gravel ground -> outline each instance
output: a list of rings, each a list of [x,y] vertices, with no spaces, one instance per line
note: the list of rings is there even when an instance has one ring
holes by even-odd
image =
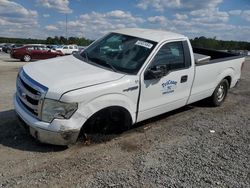
[[[238,86],[230,91],[227,99],[221,107],[213,108],[202,101],[177,110],[140,123],[135,128],[120,135],[103,136],[99,135],[91,135],[87,143],[79,142],[69,148],[40,144],[27,134],[17,125],[12,103],[12,96],[15,89],[15,80],[18,69],[25,63],[9,59],[7,55],[0,53],[0,60],[0,179],[0,187],[67,187],[71,186],[78,187],[250,187],[250,77],[250,60],[246,61],[241,81]]]

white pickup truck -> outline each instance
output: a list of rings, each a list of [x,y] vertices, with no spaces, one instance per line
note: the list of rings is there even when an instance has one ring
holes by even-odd
[[[14,97],[14,105],[19,118],[28,129],[30,134],[42,142],[59,145],[67,145],[75,142],[82,131],[96,131],[109,132],[127,129],[133,124],[158,115],[181,107],[205,98],[210,98],[211,103],[215,106],[221,105],[227,95],[228,89],[234,87],[240,78],[244,57],[222,52],[192,47],[187,37],[170,32],[144,29],[124,29],[117,31],[111,32],[93,43],[80,54],[76,54],[69,56],[29,63],[20,70],[17,79],[17,91]]]

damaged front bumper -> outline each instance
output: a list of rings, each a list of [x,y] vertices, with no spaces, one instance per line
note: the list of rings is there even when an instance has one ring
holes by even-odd
[[[69,120],[62,120],[56,119],[54,120],[50,123],[40,121],[37,119],[29,115],[21,106],[18,102],[15,96],[14,97],[14,102],[15,110],[17,114],[19,121],[20,125],[28,130],[31,135],[38,140],[43,143],[45,143],[57,145],[68,145],[72,144],[76,142],[80,131],[81,126],[78,125],[83,122],[78,120],[80,119],[75,117],[75,121],[73,117]],[[72,128],[72,127],[76,127],[77,128]]]
[[[75,143],[78,137],[79,133],[79,131],[70,130],[66,131],[55,132],[43,129],[37,127],[33,127],[29,125],[17,114],[19,122],[19,125],[26,129],[33,137],[43,143],[46,143],[56,145],[67,145]]]

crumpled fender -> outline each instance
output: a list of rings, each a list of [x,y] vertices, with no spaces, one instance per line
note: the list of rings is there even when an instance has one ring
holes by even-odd
[[[117,106],[125,108],[130,114],[132,119],[132,122],[135,123],[136,111],[136,104],[135,104],[126,96],[121,94],[117,94],[115,93],[113,94],[106,94],[93,99],[87,103],[83,103],[79,104],[79,110],[78,112],[82,114],[86,119],[90,118],[91,116],[102,109],[107,108],[105,107]]]

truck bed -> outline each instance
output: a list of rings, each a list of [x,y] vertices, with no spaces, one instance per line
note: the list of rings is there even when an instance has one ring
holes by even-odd
[[[206,55],[195,53],[194,54],[194,59],[196,64],[204,63],[208,63],[210,61],[211,57]]]
[[[203,48],[193,47],[193,50],[195,62],[197,66],[206,64],[211,63],[217,63],[223,61],[231,60],[236,59],[244,57],[243,56],[221,51],[209,49]]]
[[[200,60],[200,63],[196,63],[195,70],[195,77],[192,88],[190,98],[188,103],[196,102],[197,101],[211,96],[219,82],[226,77],[228,77],[229,83],[230,88],[235,86],[235,85],[240,78],[242,65],[245,59],[244,56],[240,56],[224,52],[213,50],[198,48],[193,48],[194,56],[196,60]]]

